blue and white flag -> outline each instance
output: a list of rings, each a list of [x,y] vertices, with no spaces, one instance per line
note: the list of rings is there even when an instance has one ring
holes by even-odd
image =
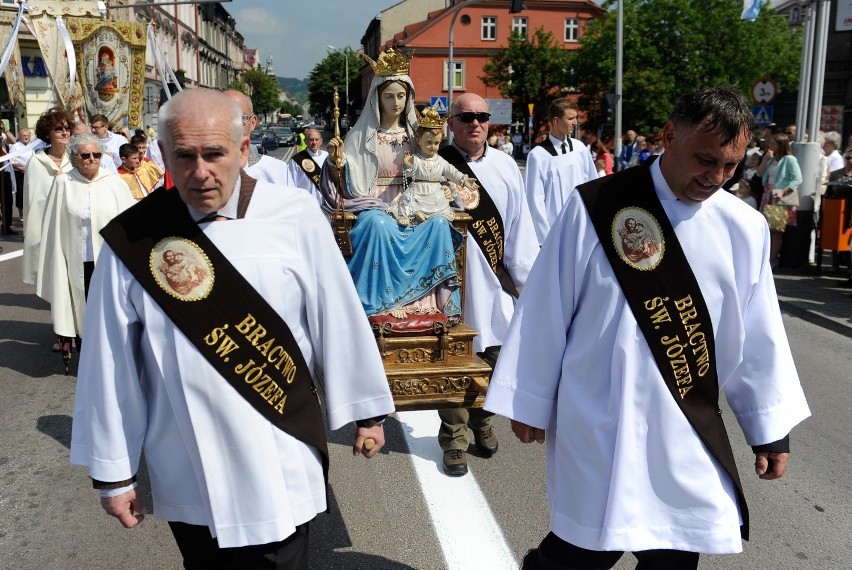
[[[753,21],[757,19],[761,8],[762,0],[743,0],[743,5],[744,5],[741,17],[742,20],[746,20]]]

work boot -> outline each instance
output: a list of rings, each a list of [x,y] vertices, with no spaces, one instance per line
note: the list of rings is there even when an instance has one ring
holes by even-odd
[[[465,475],[468,471],[466,452],[456,449],[448,450],[443,453],[443,469],[446,475],[456,477]]]
[[[497,452],[498,446],[498,441],[493,429],[490,425],[489,427],[481,431],[474,430],[474,438],[475,446],[483,456],[487,458],[490,457]]]

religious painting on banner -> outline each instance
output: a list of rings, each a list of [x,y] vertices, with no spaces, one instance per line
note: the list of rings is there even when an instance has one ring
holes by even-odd
[[[69,18],[67,26],[77,57],[80,81],[83,86],[86,109],[89,115],[104,114],[112,124],[127,116],[130,128],[142,127],[142,111],[144,92],[145,53],[147,37],[146,25],[131,22],[105,21],[89,18]]]

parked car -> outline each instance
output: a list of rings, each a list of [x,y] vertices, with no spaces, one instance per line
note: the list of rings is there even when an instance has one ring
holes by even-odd
[[[270,150],[274,150],[278,148],[278,140],[275,134],[267,130],[254,129],[250,135],[250,141],[257,149],[258,153],[263,154],[267,154]]]
[[[277,140],[278,146],[295,146],[296,142],[296,136],[292,129],[288,127],[278,126],[274,126],[269,129],[276,136]]]

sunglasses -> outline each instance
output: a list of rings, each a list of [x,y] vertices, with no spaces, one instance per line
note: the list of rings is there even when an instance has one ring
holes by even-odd
[[[475,119],[480,123],[484,123],[489,121],[491,114],[486,112],[462,112],[453,116],[462,122],[467,124],[472,123]]]
[[[246,126],[255,115],[242,115],[242,124]]]
[[[66,132],[70,132],[71,130],[69,127],[65,126],[62,126],[58,127],[54,127],[53,132],[57,133]]]
[[[79,155],[82,159],[87,160],[91,158],[98,159],[102,158],[102,153],[100,152],[83,152],[85,153],[80,153]]]

